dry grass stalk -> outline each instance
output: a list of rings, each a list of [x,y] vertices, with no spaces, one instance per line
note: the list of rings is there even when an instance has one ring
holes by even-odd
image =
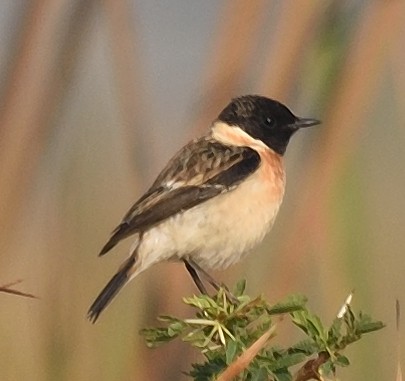
[[[321,19],[319,15],[323,12],[325,4],[319,0],[308,2],[294,2],[290,1],[284,2],[275,32],[275,36],[272,39],[274,43],[268,53],[267,60],[265,64],[264,74],[259,83],[259,93],[265,94],[280,100],[286,99],[289,92],[293,87],[299,67],[306,50],[308,46],[308,42],[316,32],[316,28]]]
[[[372,2],[365,12],[354,39],[337,89],[334,98],[329,102],[330,107],[323,121],[325,126],[322,131],[321,144],[313,149],[314,153],[308,162],[308,168],[305,172],[307,186],[299,195],[302,199],[297,201],[298,208],[294,211],[296,217],[290,224],[285,237],[280,241],[284,243],[277,257],[283,262],[279,265],[290,272],[288,279],[298,279],[298,274],[290,274],[299,271],[300,266],[291,266],[290,264],[302,257],[308,246],[316,243],[320,253],[328,251],[322,249],[325,242],[319,242],[319,237],[324,238],[328,231],[327,204],[328,198],[340,175],[342,166],[355,148],[360,136],[360,131],[366,127],[364,121],[376,87],[382,71],[385,44],[397,35],[398,29],[403,23],[404,5],[400,2]],[[327,274],[334,275],[336,271],[331,271]],[[339,284],[338,280],[334,279],[335,284]],[[365,70],[364,62],[368,63]]]
[[[22,280],[18,280],[13,282],[0,286],[0,292],[2,292],[15,295],[31,298],[38,299],[38,297],[32,294],[19,291],[12,288],[13,286],[22,282]]]
[[[46,132],[51,127],[49,121],[54,111],[59,106],[60,96],[63,92],[77,62],[78,48],[79,42],[83,40],[83,29],[89,24],[87,18],[93,2],[79,3],[74,8],[70,19],[71,29],[67,33],[65,40],[59,41],[63,25],[61,21],[70,5],[68,0],[38,0],[32,2],[28,11],[15,61],[9,76],[8,83],[5,91],[0,118],[0,186],[2,190],[0,200],[0,226],[14,226],[14,217],[18,216],[18,207],[23,206],[23,200],[34,176],[46,141]],[[8,237],[8,232],[4,231],[4,236]]]
[[[145,110],[148,109],[144,82],[140,59],[142,55],[138,48],[139,46],[136,32],[131,14],[132,10],[129,1],[123,0],[104,0],[101,3],[104,16],[109,34],[109,46],[111,50],[111,54],[113,66],[113,75],[118,91],[118,98],[120,110],[120,115],[122,119],[125,137],[124,141],[126,150],[121,154],[134,170],[134,178],[130,180],[139,178],[139,174],[135,172],[137,166],[133,165],[134,159],[133,155],[136,154],[135,160],[153,162],[154,156],[145,147],[148,134],[148,129],[143,127],[151,124]]]
[[[256,0],[248,2],[240,0],[226,2],[223,9],[218,17],[219,25],[217,31],[213,34],[214,38],[212,53],[207,59],[206,72],[203,76],[203,83],[207,83],[202,90],[205,97],[203,104],[199,108],[196,123],[197,128],[205,130],[212,120],[212,116],[217,114],[222,106],[228,103],[230,98],[246,76],[249,70],[250,61],[255,45],[259,41],[260,37],[261,26],[264,21],[265,12],[268,7],[268,2],[263,0]]]
[[[243,371],[245,370],[261,349],[266,346],[269,340],[275,336],[275,332],[277,325],[273,325],[271,328],[255,341],[250,347],[245,350],[241,356],[240,356],[231,364],[228,367],[217,379],[217,381],[230,381],[232,380]]]
[[[0,187],[1,191],[0,204],[0,226],[11,225],[20,198],[33,174],[40,153],[42,141],[43,123],[46,116],[44,112],[49,95],[52,68],[54,56],[55,32],[68,0],[47,0],[45,1],[34,1],[27,13],[28,17],[21,40],[21,44],[10,74],[4,97],[0,119],[1,130],[0,135]]]

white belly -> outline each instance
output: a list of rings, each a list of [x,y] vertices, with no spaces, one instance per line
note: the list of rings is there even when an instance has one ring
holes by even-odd
[[[204,268],[225,268],[241,260],[241,258],[263,240],[264,236],[268,233],[272,226],[280,206],[281,200],[271,200],[263,198],[263,194],[267,193],[265,187],[253,181],[248,181],[232,192],[221,196],[214,200],[210,201],[210,205],[206,205],[210,213],[196,219],[201,227],[202,236],[198,236],[200,248],[193,253],[191,258]],[[187,220],[190,216],[184,216]]]
[[[265,235],[271,228],[280,206],[283,197],[285,180],[283,171],[276,173],[263,162],[258,170],[235,189],[227,193],[220,195],[169,219],[145,233],[138,248],[138,273],[155,263],[164,260],[180,259],[188,256],[204,268],[225,268],[238,261],[263,239]]]

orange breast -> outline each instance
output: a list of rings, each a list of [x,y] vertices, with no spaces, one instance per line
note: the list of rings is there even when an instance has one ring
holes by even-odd
[[[285,184],[285,175],[284,166],[282,161],[282,157],[273,151],[269,149],[258,149],[261,159],[261,165],[258,171],[260,177],[260,181],[262,181],[268,185],[269,190],[272,201],[276,201],[282,199],[284,194]]]

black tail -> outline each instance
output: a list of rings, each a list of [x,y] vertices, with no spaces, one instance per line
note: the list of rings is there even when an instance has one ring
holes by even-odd
[[[118,242],[127,237],[131,234],[129,230],[129,225],[125,222],[123,222],[113,231],[111,237],[101,250],[99,254],[99,256],[103,256],[119,243]]]
[[[134,256],[131,256],[124,264],[120,269],[112,278],[104,288],[93,303],[90,308],[87,315],[88,319],[93,323],[95,323],[101,313],[109,304],[112,300],[126,283],[129,279],[130,271],[133,266],[135,262]]]

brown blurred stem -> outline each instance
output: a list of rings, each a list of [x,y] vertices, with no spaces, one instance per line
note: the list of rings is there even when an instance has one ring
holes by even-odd
[[[19,291],[11,288],[13,286],[17,284],[23,282],[20,280],[19,280],[0,286],[0,292],[16,295],[31,298],[33,298],[37,299],[37,296],[36,296],[32,294]]]
[[[290,1],[281,3],[282,7],[277,26],[274,30],[275,35],[273,38],[274,44],[268,52],[264,69],[264,74],[258,83],[259,93],[266,94],[277,99],[282,100],[287,99],[289,92],[293,89],[296,82],[296,76],[299,71],[300,65],[296,63],[300,63],[308,50],[308,45],[317,31],[317,27],[322,19],[320,16],[324,11],[325,3],[319,0],[315,0],[310,2],[294,2]]]
[[[232,363],[228,366],[224,372],[217,378],[217,381],[229,381],[234,380],[234,378],[247,368],[251,362],[256,356],[260,350],[266,346],[269,340],[275,336],[275,331],[278,325],[273,325],[270,329],[261,336],[248,348]]]
[[[308,361],[299,369],[294,378],[293,381],[306,381],[314,379],[320,381],[321,379],[319,372],[320,366],[324,364],[328,360],[330,356],[327,352],[320,352],[317,358]]]
[[[113,67],[113,78],[116,84],[120,110],[120,114],[126,137],[124,144],[126,149],[121,155],[125,154],[128,161],[135,174],[134,178],[138,179],[146,167],[135,163],[148,162],[153,162],[156,155],[151,154],[148,142],[151,138],[149,128],[144,127],[152,125],[148,116],[148,102],[143,78],[142,61],[143,53],[139,47],[136,29],[137,24],[134,20],[131,2],[127,0],[104,0],[100,3],[106,23]]]
[[[50,128],[50,120],[59,103],[62,91],[66,89],[66,74],[71,74],[76,61],[77,44],[83,40],[83,26],[88,25],[87,18],[92,1],[72,3],[68,0],[37,0],[30,3],[14,60],[0,105],[0,187],[1,191],[0,204],[0,226],[5,227],[2,231],[0,239],[6,239],[9,235],[6,227],[13,228],[19,208],[24,206],[24,198],[34,176],[46,141],[46,133]],[[65,24],[60,21],[65,18],[68,11],[72,11],[68,29],[64,40],[60,41],[62,28]]]
[[[204,84],[202,91],[204,98],[196,119],[197,128],[204,129],[211,123],[212,115],[217,115],[222,105],[227,104],[231,96],[235,96],[235,93],[244,81],[249,71],[250,59],[260,39],[261,28],[265,19],[266,10],[269,2],[262,0],[255,0],[247,2],[242,0],[232,0],[224,3],[224,7],[219,13],[217,30],[213,32],[213,46],[212,51],[208,59],[202,83]]]
[[[323,128],[319,138],[320,144],[312,150],[313,154],[308,161],[308,169],[304,170],[306,187],[300,192],[294,219],[290,224],[285,236],[282,240],[283,247],[278,250],[278,257],[281,263],[280,268],[288,269],[289,273],[284,279],[298,279],[300,267],[297,263],[298,258],[303,258],[303,253],[308,249],[309,245],[314,245],[319,248],[317,252],[323,254],[329,250],[324,250],[325,246],[326,231],[333,231],[328,226],[328,210],[327,206],[330,197],[334,194],[333,189],[345,163],[357,146],[361,136],[360,131],[366,127],[367,113],[371,108],[376,86],[381,76],[384,61],[382,53],[386,46],[386,42],[394,39],[402,25],[403,3],[394,1],[372,2],[365,10],[356,32],[334,96],[329,102],[330,106],[323,121]],[[331,277],[337,274],[334,267],[327,275]],[[338,287],[341,280],[328,278]],[[365,70],[364,62],[367,62],[367,72]],[[339,257],[330,253],[330,257]],[[290,265],[295,262],[295,266]]]

